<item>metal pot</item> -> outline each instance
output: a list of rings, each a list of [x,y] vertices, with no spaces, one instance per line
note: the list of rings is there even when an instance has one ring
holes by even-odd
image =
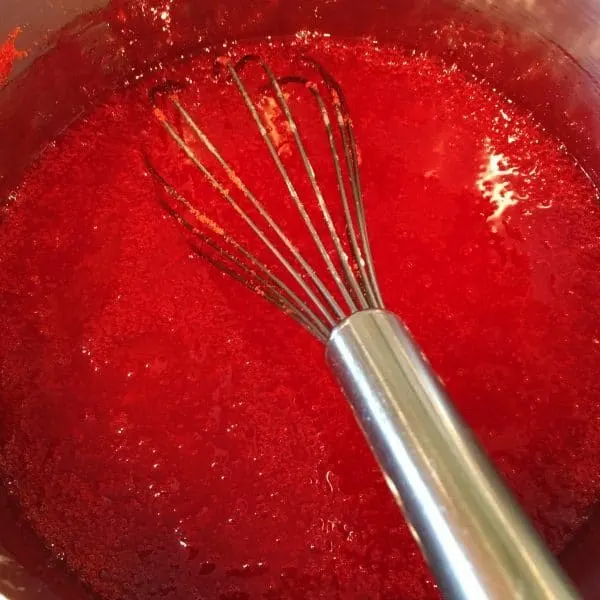
[[[600,174],[600,35],[600,4],[595,0],[378,0],[305,0],[285,1],[253,0],[240,6],[236,0],[218,0],[196,3],[189,0],[154,0],[150,3],[114,2],[106,6],[106,0],[65,0],[18,3],[0,0],[0,41],[18,26],[23,29],[17,44],[28,49],[28,55],[15,64],[7,84],[0,88],[0,202],[7,197],[27,166],[49,140],[117,85],[143,71],[145,65],[180,53],[191,45],[216,43],[224,39],[290,34],[300,30],[319,30],[341,35],[374,35],[415,47],[423,47],[489,80],[527,108],[562,139],[595,180]],[[0,600],[58,600],[87,598],[88,592],[70,579],[57,575],[51,567],[32,574],[28,570],[36,561],[22,565],[0,545]],[[582,592],[591,599],[598,597],[600,552],[593,543],[600,535],[600,518],[593,516],[564,554],[564,561]],[[0,544],[10,549],[17,538],[36,548],[35,534],[19,521],[8,494],[0,490]],[[167,8],[171,14],[168,26],[157,15]],[[44,551],[38,547],[33,555],[43,559]],[[69,57],[69,70],[63,67]]]

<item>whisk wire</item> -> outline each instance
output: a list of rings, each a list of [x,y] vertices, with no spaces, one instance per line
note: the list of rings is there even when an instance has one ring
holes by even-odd
[[[344,308],[313,267],[286,234],[270,212],[246,185],[218,150],[205,132],[180,102],[176,92],[180,87],[170,82],[151,90],[150,95],[157,118],[172,139],[213,188],[231,207],[266,247],[299,286],[307,300],[302,299],[262,261],[209,219],[151,168],[151,172],[167,193],[189,212],[200,225],[211,230],[212,236],[206,234],[171,207],[168,212],[192,233],[220,255],[220,260],[196,248],[199,254],[226,273],[269,300],[306,327],[318,339],[325,342],[335,325],[354,312],[370,308],[382,308],[383,304],[377,283],[367,234],[357,152],[352,126],[341,89],[321,65],[307,58],[303,61],[317,69],[331,96],[339,133],[336,139],[328,106],[317,85],[304,77],[292,76],[278,78],[260,56],[247,55],[235,64],[228,60],[222,61],[244,102],[302,220],[345,304]],[[265,120],[260,114],[240,74],[244,66],[252,62],[257,63],[264,73],[292,136],[334,250],[338,267],[330,255],[272,139]],[[301,84],[313,94],[327,137],[343,211],[344,225],[343,236],[336,226],[318,180],[287,98],[281,88],[288,83]],[[206,165],[178,129],[156,105],[156,97],[159,92],[166,92],[173,107],[205,149],[217,162],[227,178],[264,220],[276,239],[272,238],[242,206],[230,191]],[[351,207],[341,157],[344,157],[353,202]],[[220,247],[220,242],[229,245],[239,256]],[[342,153],[338,152],[338,139],[342,145]],[[219,243],[213,238],[218,233]]]
[[[192,246],[194,253],[223,273],[246,287],[251,291],[260,295],[295,320],[309,332],[321,341],[326,342],[327,338],[327,328],[323,326],[318,326],[291,303],[290,299],[282,295],[278,288],[277,277],[273,280],[275,284],[269,282],[270,277],[264,278],[238,258],[228,252],[207,236],[203,236],[189,221],[177,213],[170,207],[165,207],[168,213],[184,227],[222,256],[240,269],[243,273],[238,272],[227,263],[214,257],[196,245]]]
[[[323,242],[317,232],[313,222],[292,181],[254,105],[244,84],[239,76],[237,69],[229,62],[228,67],[233,79],[241,94],[261,134],[293,200],[302,218],[328,269],[351,312],[356,312],[357,306],[349,293],[339,272],[328,253]],[[277,79],[267,64],[259,56],[249,56],[245,58],[244,64],[253,61],[257,62],[266,74],[274,91],[280,106],[284,113],[318,203],[321,212],[342,263],[344,263],[343,250],[332,219],[325,202],[312,165],[306,151],[290,108]]]
[[[317,70],[331,94],[342,141],[347,168],[348,168],[360,236],[363,246],[362,253],[358,244],[352,217],[347,212],[347,221],[349,228],[349,235],[358,266],[366,286],[370,304],[374,308],[385,308],[377,281],[367,229],[361,183],[357,148],[352,123],[343,90],[338,83],[320,63],[309,57],[303,56],[301,61]],[[368,274],[365,271],[365,263]]]
[[[313,302],[330,325],[334,325],[336,320],[295,268],[290,264],[277,247],[223,186],[213,175],[200,160],[196,154],[166,119],[161,119],[162,124],[173,139],[193,163],[203,174],[212,186],[232,207],[237,213],[274,255],[300,286],[309,298]],[[311,277],[320,290],[338,315],[343,315],[341,308],[310,266],[277,225],[268,212],[241,181],[219,153],[203,131],[198,126],[176,98],[171,98],[174,105],[209,151],[211,151],[224,168],[230,178],[256,207],[282,241]]]
[[[216,158],[230,180],[253,205],[293,256],[308,274],[310,278],[338,318],[344,317],[343,310],[317,274],[316,270],[310,265],[264,206],[248,188],[226,161],[207,136],[176,98],[171,99],[177,109],[208,151]],[[302,286],[304,290],[313,302],[318,302],[319,307],[329,322],[333,322],[333,318],[329,312],[325,313],[321,303],[303,282],[300,275],[296,271],[277,249],[274,245],[268,242],[266,236],[264,237],[258,233],[260,229],[247,214],[234,201],[232,205],[247,223],[276,256],[281,262],[285,261],[286,268]],[[228,201],[233,202],[228,197]]]
[[[218,235],[223,245],[228,245],[243,258],[240,258],[229,252],[209,235],[199,229],[165,202],[161,201],[164,209],[180,224],[202,242],[206,244],[222,257],[230,262],[246,274],[246,276],[237,273],[227,264],[214,258],[200,249],[197,245],[193,246],[194,252],[253,291],[259,293],[276,304],[280,308],[298,321],[322,341],[326,341],[328,332],[326,324],[279,278],[259,259],[241,244],[226,234],[223,228],[211,219],[209,227],[213,234]],[[205,223],[210,220],[204,215],[200,215],[193,205],[158,173],[146,158],[147,169],[173,199],[187,208],[197,219]],[[265,292],[260,292],[264,286]],[[244,258],[249,264],[245,263]]]
[[[356,145],[353,130],[346,125],[341,131],[347,130],[347,134],[349,142],[344,144],[347,162],[352,173],[351,179],[354,189],[355,206],[357,214],[360,236],[363,243],[364,259],[365,260],[369,276],[366,280],[370,283],[373,303],[374,307],[383,309],[384,305],[375,271],[369,239],[366,222],[358,162],[358,158],[356,155]],[[345,118],[341,113],[338,118],[344,120]],[[363,264],[362,257],[359,264]]]
[[[337,183],[341,198],[344,214],[347,232],[350,238],[350,244],[358,268],[360,261],[360,251],[356,239],[356,235],[346,193],[346,187],[343,180],[342,171],[336,146],[335,139],[328,110],[321,94],[316,86],[303,77],[287,77],[283,81],[294,81],[301,84],[310,90],[316,100],[327,135],[329,146],[332,156]],[[330,231],[347,280],[352,287],[356,298],[363,310],[369,308],[369,303],[355,275],[347,253],[343,249],[339,236],[330,219],[332,227]],[[368,283],[364,274],[358,269],[359,277],[366,292]]]

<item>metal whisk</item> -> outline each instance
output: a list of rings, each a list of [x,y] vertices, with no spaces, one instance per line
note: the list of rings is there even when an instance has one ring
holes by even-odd
[[[226,59],[219,62],[238,91],[297,210],[324,266],[318,269],[310,263],[269,210],[236,173],[178,97],[178,85],[170,82],[152,89],[150,95],[155,115],[170,137],[218,195],[237,214],[271,259],[266,262],[205,214],[201,206],[175,189],[155,166],[147,164],[171,201],[163,203],[171,215],[204,245],[196,250],[209,262],[279,307],[326,345],[326,361],[346,395],[392,490],[445,596],[454,599],[572,599],[578,596],[454,408],[435,374],[400,319],[384,308],[369,245],[355,138],[346,100],[338,83],[318,62],[302,58],[303,68],[310,68],[315,78],[296,76],[277,77],[259,56],[246,56],[235,64]],[[319,209],[309,211],[274,143],[268,124],[253,100],[242,72],[251,63],[259,68],[282,114]],[[337,191],[324,196],[284,89],[291,84],[302,85],[318,110],[320,124],[326,134]],[[177,126],[158,105],[164,97],[182,126]],[[343,227],[337,225],[331,211],[334,201],[343,214]],[[183,126],[192,133],[200,154],[184,139]],[[209,169],[206,158],[218,166]],[[311,211],[322,220],[318,226]]]

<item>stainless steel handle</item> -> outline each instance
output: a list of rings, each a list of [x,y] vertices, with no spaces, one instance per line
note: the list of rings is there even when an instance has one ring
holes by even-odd
[[[461,600],[554,600],[577,599],[578,595],[475,440],[468,427],[453,408],[439,381],[401,321],[392,313],[380,310],[369,310],[354,314],[339,325],[332,334],[327,345],[327,360],[345,393],[397,500],[446,598]]]

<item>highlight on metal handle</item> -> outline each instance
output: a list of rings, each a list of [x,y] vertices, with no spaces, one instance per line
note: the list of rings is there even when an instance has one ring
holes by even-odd
[[[327,344],[327,362],[343,389],[414,535],[446,598],[460,600],[575,600],[579,597],[551,553],[544,544],[463,421],[453,407],[437,377],[402,323],[394,314],[384,310],[368,310],[353,314],[334,330]]]

